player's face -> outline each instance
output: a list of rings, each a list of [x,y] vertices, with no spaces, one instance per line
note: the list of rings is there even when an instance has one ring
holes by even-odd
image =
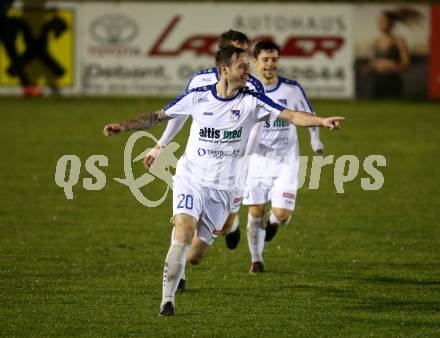
[[[236,61],[229,66],[226,67],[226,78],[228,82],[232,85],[238,87],[236,88],[241,88],[245,86],[249,76],[250,67],[249,64],[249,57],[247,53],[241,53],[236,60]]]
[[[256,60],[256,66],[259,76],[264,78],[267,80],[271,80],[276,78],[279,64],[279,54],[277,50],[262,50],[259,54]]]

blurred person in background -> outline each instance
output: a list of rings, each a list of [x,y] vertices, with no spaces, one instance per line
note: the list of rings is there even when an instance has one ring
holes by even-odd
[[[407,44],[404,38],[395,34],[394,30],[397,24],[402,24],[411,27],[418,23],[422,19],[422,15],[416,10],[408,8],[402,8],[393,10],[386,10],[381,13],[378,20],[378,27],[381,34],[374,42],[374,58],[369,62],[364,71],[373,73],[373,98],[380,98],[390,97],[401,98],[403,95],[403,83],[401,75],[410,66],[411,62]]]
[[[53,94],[59,94],[59,88],[57,82],[66,72],[66,68],[56,59],[58,58],[57,51],[51,51],[50,46],[51,40],[61,39],[68,31],[70,28],[65,20],[60,14],[56,6],[52,7],[45,6],[46,1],[41,0],[37,3],[23,4],[23,13],[22,18],[27,28],[23,38],[26,47],[20,57],[24,65],[29,66],[29,72],[35,83],[42,80],[49,86]]]

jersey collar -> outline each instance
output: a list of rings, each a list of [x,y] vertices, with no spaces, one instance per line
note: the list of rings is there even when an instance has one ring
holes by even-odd
[[[274,92],[275,91],[280,87],[281,83],[282,82],[280,77],[278,75],[278,81],[275,87],[269,90],[268,89],[267,91],[265,87],[265,92],[268,93]]]
[[[218,82],[216,83],[211,85],[211,92],[214,97],[215,98],[220,101],[231,101],[235,99],[241,93],[243,89],[240,89],[237,93],[237,94],[232,97],[224,98],[218,96],[216,92],[216,85]]]

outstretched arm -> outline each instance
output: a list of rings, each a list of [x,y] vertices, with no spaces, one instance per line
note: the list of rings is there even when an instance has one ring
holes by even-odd
[[[139,118],[127,121],[124,123],[115,123],[109,124],[105,126],[103,132],[105,136],[109,136],[123,132],[127,131],[136,130],[141,130],[148,129],[171,118],[167,115],[166,115],[163,109],[157,111],[153,112],[148,112],[143,114]]]
[[[182,128],[188,118],[188,116],[183,115],[185,116],[179,116],[168,121],[167,126],[162,134],[161,138],[159,139],[158,144],[159,145],[163,147],[165,146],[172,141],[177,134]]]
[[[344,120],[344,117],[327,117],[327,118],[316,116],[318,115],[312,115],[305,112],[293,111],[288,109],[284,109],[279,115],[278,117],[291,123],[299,127],[325,127],[331,129],[338,129],[340,126],[340,121]]]

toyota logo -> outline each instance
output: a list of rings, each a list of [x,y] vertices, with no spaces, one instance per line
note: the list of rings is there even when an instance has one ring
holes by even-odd
[[[136,22],[131,19],[127,16],[119,14],[112,14],[108,15],[104,15],[100,17],[93,21],[90,29],[92,37],[97,41],[101,43],[114,44],[119,44],[126,43],[130,41],[137,35],[138,29]]]

